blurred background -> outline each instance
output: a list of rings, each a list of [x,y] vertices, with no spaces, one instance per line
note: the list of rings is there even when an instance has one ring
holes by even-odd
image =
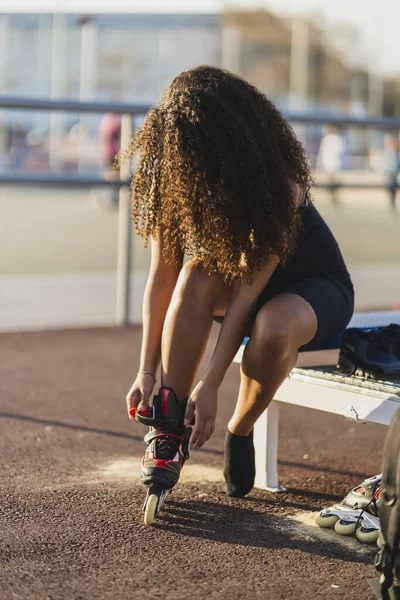
[[[317,0],[277,0],[229,2],[206,0],[113,0],[47,1],[3,0],[0,7],[0,152],[0,330],[110,323],[115,322],[118,237],[125,231],[124,243],[131,245],[129,321],[140,322],[141,302],[150,257],[139,238],[129,241],[120,204],[118,187],[102,186],[102,179],[117,181],[120,176],[111,163],[121,144],[121,115],[128,111],[133,129],[142,122],[146,109],[157,101],[174,76],[188,68],[201,64],[223,66],[246,78],[272,99],[290,120],[292,115],[325,116],[319,123],[292,122],[309,155],[317,185],[313,199],[339,241],[356,286],[356,308],[360,310],[400,308],[400,253],[398,184],[400,112],[400,48],[397,41],[400,9],[387,0],[372,8],[364,2],[339,0],[333,5]],[[87,112],[34,110],[29,103],[38,100],[103,103],[102,108]],[[371,127],[347,126],[347,118],[374,120]],[[117,111],[118,104],[129,105],[130,109]]]

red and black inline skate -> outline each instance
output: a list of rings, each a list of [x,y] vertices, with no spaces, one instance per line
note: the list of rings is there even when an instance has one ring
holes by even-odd
[[[144,412],[134,411],[134,417],[136,421],[149,427],[149,431],[144,437],[147,447],[141,462],[140,471],[140,479],[148,488],[143,508],[145,524],[151,525],[162,508],[166,498],[178,481],[183,466],[189,455],[189,441],[192,429],[184,425],[186,403],[178,403],[176,395],[170,388],[161,387],[158,394],[154,396],[152,405]]]

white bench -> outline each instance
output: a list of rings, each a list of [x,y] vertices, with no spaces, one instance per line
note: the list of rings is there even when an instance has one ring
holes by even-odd
[[[254,439],[256,463],[255,487],[275,492],[284,491],[278,480],[278,436],[279,402],[284,402],[337,414],[359,422],[371,422],[389,425],[393,415],[400,406],[400,382],[381,381],[338,374],[332,365],[336,364],[340,342],[340,337],[332,344],[317,351],[299,353],[299,362],[277,391],[274,399],[269,407],[256,423],[254,429]],[[400,322],[400,311],[358,313],[354,315],[348,327],[358,327],[364,329],[374,328]],[[245,338],[233,361],[240,364],[245,346],[249,338]]]

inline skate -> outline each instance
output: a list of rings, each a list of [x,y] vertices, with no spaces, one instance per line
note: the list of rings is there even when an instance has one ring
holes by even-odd
[[[144,413],[131,408],[131,413],[137,422],[150,427],[144,439],[147,445],[140,467],[140,476],[142,483],[148,487],[143,507],[145,525],[151,525],[163,506],[166,498],[179,479],[182,467],[189,456],[189,443],[191,428],[184,426],[184,417],[187,403],[178,403],[175,393],[169,388],[161,387],[158,394],[154,396],[152,405]]]
[[[378,513],[378,506],[380,495],[382,474],[366,479],[358,486],[352,489],[340,503],[329,508],[324,509],[315,517],[315,521],[318,526],[322,528],[334,528],[338,534],[347,536],[355,534],[359,541],[365,543],[372,543],[377,542],[380,528],[380,521]]]

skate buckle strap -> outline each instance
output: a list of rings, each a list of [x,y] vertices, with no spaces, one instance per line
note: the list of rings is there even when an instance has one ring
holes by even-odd
[[[183,440],[183,436],[178,433],[173,431],[169,431],[165,429],[165,420],[164,422],[164,426],[162,430],[158,429],[153,429],[146,434],[144,438],[145,443],[148,443],[157,438],[162,437],[166,437],[166,436],[174,438],[180,442],[184,441]]]
[[[170,427],[175,429],[179,429],[182,425],[176,420],[168,420],[164,418],[155,418],[154,416],[146,417],[137,412],[136,411],[135,420],[138,422],[146,426],[157,428]]]
[[[146,416],[136,410],[135,420],[139,423],[149,427],[161,428],[166,426],[175,429],[180,429],[180,423],[176,420],[170,420],[163,417],[156,417],[156,411],[154,404],[148,408],[151,416]]]
[[[148,427],[161,428],[165,427],[170,429],[181,430],[183,424],[186,407],[186,402],[179,404],[175,393],[172,389],[165,387],[161,387],[158,394],[154,396],[152,405],[149,407],[149,411],[146,415],[136,410],[135,420],[140,423]]]

